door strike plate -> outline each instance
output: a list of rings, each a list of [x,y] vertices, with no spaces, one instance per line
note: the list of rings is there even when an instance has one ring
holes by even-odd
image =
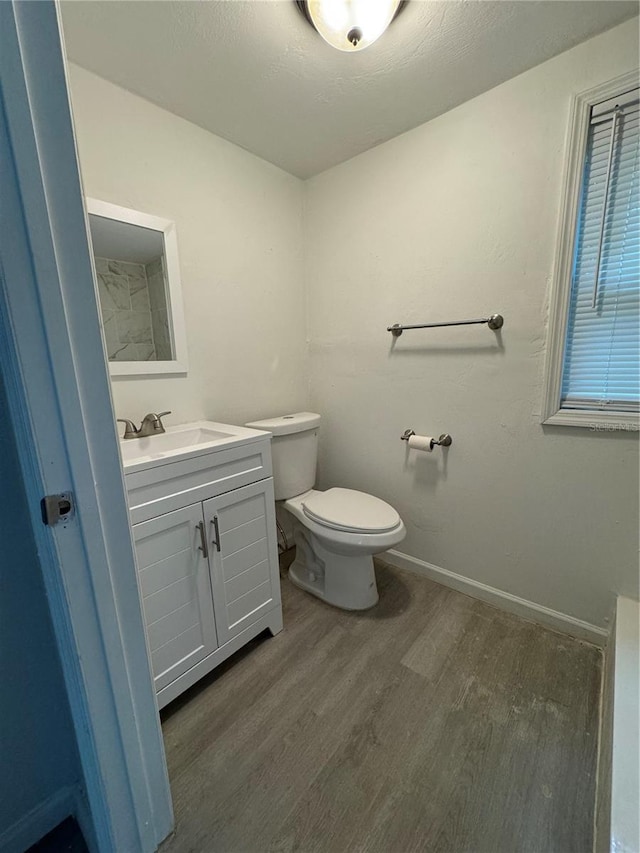
[[[74,503],[72,493],[60,493],[46,496],[42,499],[41,503],[42,517],[45,525],[52,526],[69,521],[74,513]]]

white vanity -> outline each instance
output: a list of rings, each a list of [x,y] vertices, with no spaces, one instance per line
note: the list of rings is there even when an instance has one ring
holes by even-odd
[[[162,435],[121,441],[126,486],[137,559],[139,587],[143,605],[149,653],[160,709],[251,639],[268,628],[274,635],[282,629],[282,619],[270,439],[269,433],[212,422],[199,422],[166,429]]]

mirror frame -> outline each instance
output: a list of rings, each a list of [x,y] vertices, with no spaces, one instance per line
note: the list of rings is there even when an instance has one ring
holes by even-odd
[[[167,273],[168,285],[167,291],[168,309],[167,313],[171,318],[171,327],[170,331],[175,358],[170,361],[111,361],[107,359],[110,375],[114,377],[125,377],[164,374],[186,374],[188,370],[188,361],[186,337],[176,231],[175,225],[172,221],[110,203],[91,198],[86,198],[87,214],[93,215],[126,223],[156,231],[162,232]],[[90,227],[89,234],[95,269],[95,255],[91,241]],[[98,297],[101,325],[103,324],[101,304]]]

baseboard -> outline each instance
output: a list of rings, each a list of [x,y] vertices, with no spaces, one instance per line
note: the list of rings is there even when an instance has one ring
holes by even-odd
[[[10,827],[0,834],[0,853],[21,853],[34,844],[66,818],[75,814],[77,797],[76,790],[72,785],[60,789],[26,814]]]
[[[608,632],[604,629],[584,621],[519,597],[439,567],[417,558],[392,549],[380,556],[391,565],[425,576],[436,582],[474,598],[484,601],[498,608],[560,632],[588,642],[601,648],[606,644]]]

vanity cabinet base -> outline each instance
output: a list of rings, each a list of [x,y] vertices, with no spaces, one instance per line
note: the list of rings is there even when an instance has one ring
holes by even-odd
[[[266,628],[276,635],[283,627],[274,493],[269,435],[256,433],[257,438],[232,448],[201,453],[184,460],[166,461],[125,474],[139,583],[150,660],[159,708],[164,706]]]
[[[258,620],[218,648],[182,675],[157,692],[156,696],[159,709],[161,709],[241,648],[252,639],[268,629],[274,637],[283,627],[282,609],[279,604]]]

